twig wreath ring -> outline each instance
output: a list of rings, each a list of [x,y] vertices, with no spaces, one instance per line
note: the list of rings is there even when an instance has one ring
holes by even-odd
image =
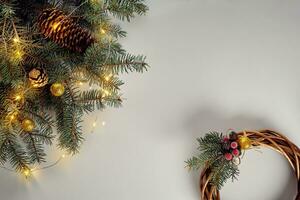
[[[241,156],[246,150],[258,147],[265,147],[273,149],[284,156],[291,166],[295,174],[297,181],[297,195],[294,200],[300,200],[300,169],[299,165],[300,157],[300,151],[298,147],[286,137],[282,134],[271,130],[263,130],[259,131],[246,131],[238,132],[230,131],[228,135],[223,135],[222,133],[214,132],[207,133],[203,138],[198,138],[199,145],[198,150],[201,151],[200,155],[194,157],[186,161],[187,165],[190,169],[198,169],[203,168],[200,177],[200,182],[201,200],[220,200],[220,189],[228,179],[236,179],[239,173],[238,165],[241,163]]]

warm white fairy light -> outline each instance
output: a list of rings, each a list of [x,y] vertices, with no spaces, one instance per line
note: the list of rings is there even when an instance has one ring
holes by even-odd
[[[106,97],[111,95],[111,93],[107,90],[103,90],[103,97]]]
[[[104,120],[102,123],[102,126],[105,126],[106,124],[106,122]]]
[[[77,81],[77,85],[82,86],[83,84],[83,82],[81,81]]]
[[[9,117],[11,121],[15,120],[16,118],[17,117],[13,114],[12,113]]]
[[[16,35],[13,39],[13,42],[16,43],[20,43],[20,38],[17,36]]]
[[[15,98],[13,98],[17,101],[20,101],[23,97],[23,95],[21,94],[16,94]]]
[[[32,172],[32,170],[28,168],[27,168],[22,171],[22,172],[25,177],[26,178],[30,177]]]
[[[102,34],[106,34],[106,30],[104,28],[100,28],[100,33]]]
[[[112,77],[114,75],[110,74],[106,76],[103,78],[107,81],[109,81]]]
[[[15,59],[19,60],[22,59],[24,53],[20,50],[16,50],[14,53],[14,55]]]

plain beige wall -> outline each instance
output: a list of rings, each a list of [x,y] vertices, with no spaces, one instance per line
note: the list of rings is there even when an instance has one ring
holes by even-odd
[[[27,183],[16,175],[0,170],[0,200],[165,200],[199,200],[198,181],[198,172],[188,172],[184,167],[184,161],[196,152],[196,138],[211,130],[224,131],[230,127],[237,130],[248,129],[271,128],[286,133],[296,144],[300,143],[300,1],[292,0],[149,0],[150,11],[147,16],[137,18],[132,24],[123,24],[129,35],[122,42],[130,52],[146,54],[151,68],[148,73],[140,75],[123,75],[127,83],[123,88],[124,95],[127,99],[122,109],[110,109],[103,112],[97,112],[85,118],[84,129],[87,133],[85,143],[80,154],[72,158],[67,158],[57,167],[35,174],[33,179]],[[284,158],[271,151],[263,151],[263,155],[256,151],[247,152],[240,167],[241,173],[239,180],[234,183],[228,183],[222,190],[222,200],[291,200],[296,189],[291,170]],[[91,124],[98,117],[97,131],[90,133]],[[105,128],[100,125],[102,120],[106,121]],[[50,154],[49,159],[56,158]]]

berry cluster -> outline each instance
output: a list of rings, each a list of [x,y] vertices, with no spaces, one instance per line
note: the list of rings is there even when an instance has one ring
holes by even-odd
[[[225,158],[227,161],[231,161],[235,158],[239,157],[241,152],[241,150],[238,141],[238,137],[236,133],[234,132],[232,132],[228,135],[230,136],[224,136],[223,139],[222,143],[223,149],[223,154]]]

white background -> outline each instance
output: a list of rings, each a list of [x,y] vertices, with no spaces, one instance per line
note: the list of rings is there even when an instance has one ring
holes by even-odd
[[[151,67],[148,73],[140,74],[131,74],[123,77],[127,84],[122,88],[126,100],[122,109],[110,109],[103,112],[96,112],[85,118],[83,129],[86,133],[86,141],[78,155],[64,160],[59,166],[35,174],[31,180],[26,182],[18,175],[0,170],[0,200],[121,200],[199,200],[198,182],[199,172],[187,172],[184,161],[196,153],[196,138],[211,130],[222,131],[232,128],[236,130],[270,128],[284,133],[299,146],[300,142],[300,1],[290,0],[153,0],[147,2],[151,9],[147,16],[139,17],[130,24],[126,23],[122,25],[128,32],[128,37],[121,41],[130,52],[145,54]],[[247,152],[240,167],[241,173],[238,181],[226,184],[221,193],[223,200],[291,200],[296,190],[296,182],[287,161],[278,154],[266,149],[263,153],[256,151]],[[95,132],[90,134],[92,123],[98,116],[98,123]],[[53,161],[58,154],[49,156]],[[106,121],[106,126],[101,126],[101,121]]]

